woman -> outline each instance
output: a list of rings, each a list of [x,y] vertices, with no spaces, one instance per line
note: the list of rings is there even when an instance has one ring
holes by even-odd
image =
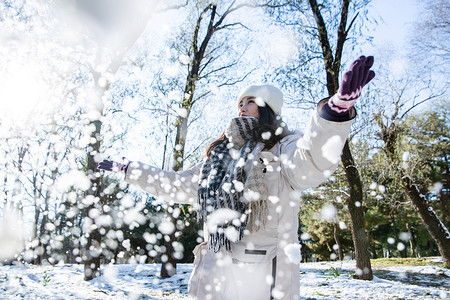
[[[362,88],[376,75],[370,69],[373,64],[373,57],[360,56],[351,66],[349,71],[344,74],[339,91],[332,98],[321,100],[313,113],[304,136],[289,133],[280,118],[283,96],[280,90],[270,85],[252,86],[244,90],[238,97],[239,116],[231,120],[221,137],[208,147],[204,162],[188,170],[180,172],[169,172],[137,162],[126,165],[104,160],[99,165],[99,169],[125,172],[126,180],[167,201],[196,205],[199,221],[204,224],[204,242],[194,249],[195,258],[193,271],[189,283],[189,293],[199,299],[256,299],[299,299],[299,250],[298,235],[299,191],[316,186],[325,180],[336,168],[342,148],[349,133],[352,122],[356,114],[353,104],[360,95]]]

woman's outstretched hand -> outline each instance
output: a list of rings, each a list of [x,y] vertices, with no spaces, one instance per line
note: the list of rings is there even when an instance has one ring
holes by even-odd
[[[361,56],[352,63],[348,71],[343,76],[338,92],[334,95],[333,95],[328,103],[332,110],[338,113],[342,113],[348,111],[354,104],[361,94],[361,89],[375,77],[375,72],[370,69],[374,62],[374,56]]]
[[[104,160],[99,163],[97,168],[100,170],[103,170],[115,172],[121,172],[126,173],[126,171],[128,167],[128,163],[124,164],[109,160]]]

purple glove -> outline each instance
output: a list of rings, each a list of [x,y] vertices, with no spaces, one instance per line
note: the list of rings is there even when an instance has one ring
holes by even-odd
[[[128,167],[128,163],[124,164],[108,160],[103,160],[98,164],[98,168],[99,170],[103,170],[115,172],[121,172],[126,173],[126,171]]]
[[[338,92],[334,95],[331,98],[328,102],[329,107],[334,111],[340,114],[348,111],[354,104],[361,94],[362,88],[375,77],[375,72],[370,69],[375,61],[373,56],[364,57],[366,56],[361,56],[352,63],[348,71],[343,76]]]

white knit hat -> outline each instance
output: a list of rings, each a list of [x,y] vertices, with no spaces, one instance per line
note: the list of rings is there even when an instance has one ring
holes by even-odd
[[[244,97],[260,97],[278,116],[281,112],[281,108],[283,104],[283,94],[281,90],[271,85],[253,85],[255,86],[250,86],[245,89],[239,94],[238,101],[238,106],[240,102]]]

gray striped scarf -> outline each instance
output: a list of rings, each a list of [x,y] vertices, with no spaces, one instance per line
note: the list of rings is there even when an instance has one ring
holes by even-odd
[[[264,147],[263,143],[256,143],[253,139],[253,129],[258,123],[258,119],[254,118],[239,117],[232,119],[225,131],[226,138],[224,142],[215,147],[203,164],[200,174],[198,193],[199,206],[198,211],[198,216],[200,223],[206,222],[210,236],[209,245],[216,253],[224,246],[229,251],[231,242],[236,242],[241,240],[246,230],[253,232],[264,226],[268,216],[267,199],[267,191],[263,181],[263,166],[260,162],[260,153]]]

